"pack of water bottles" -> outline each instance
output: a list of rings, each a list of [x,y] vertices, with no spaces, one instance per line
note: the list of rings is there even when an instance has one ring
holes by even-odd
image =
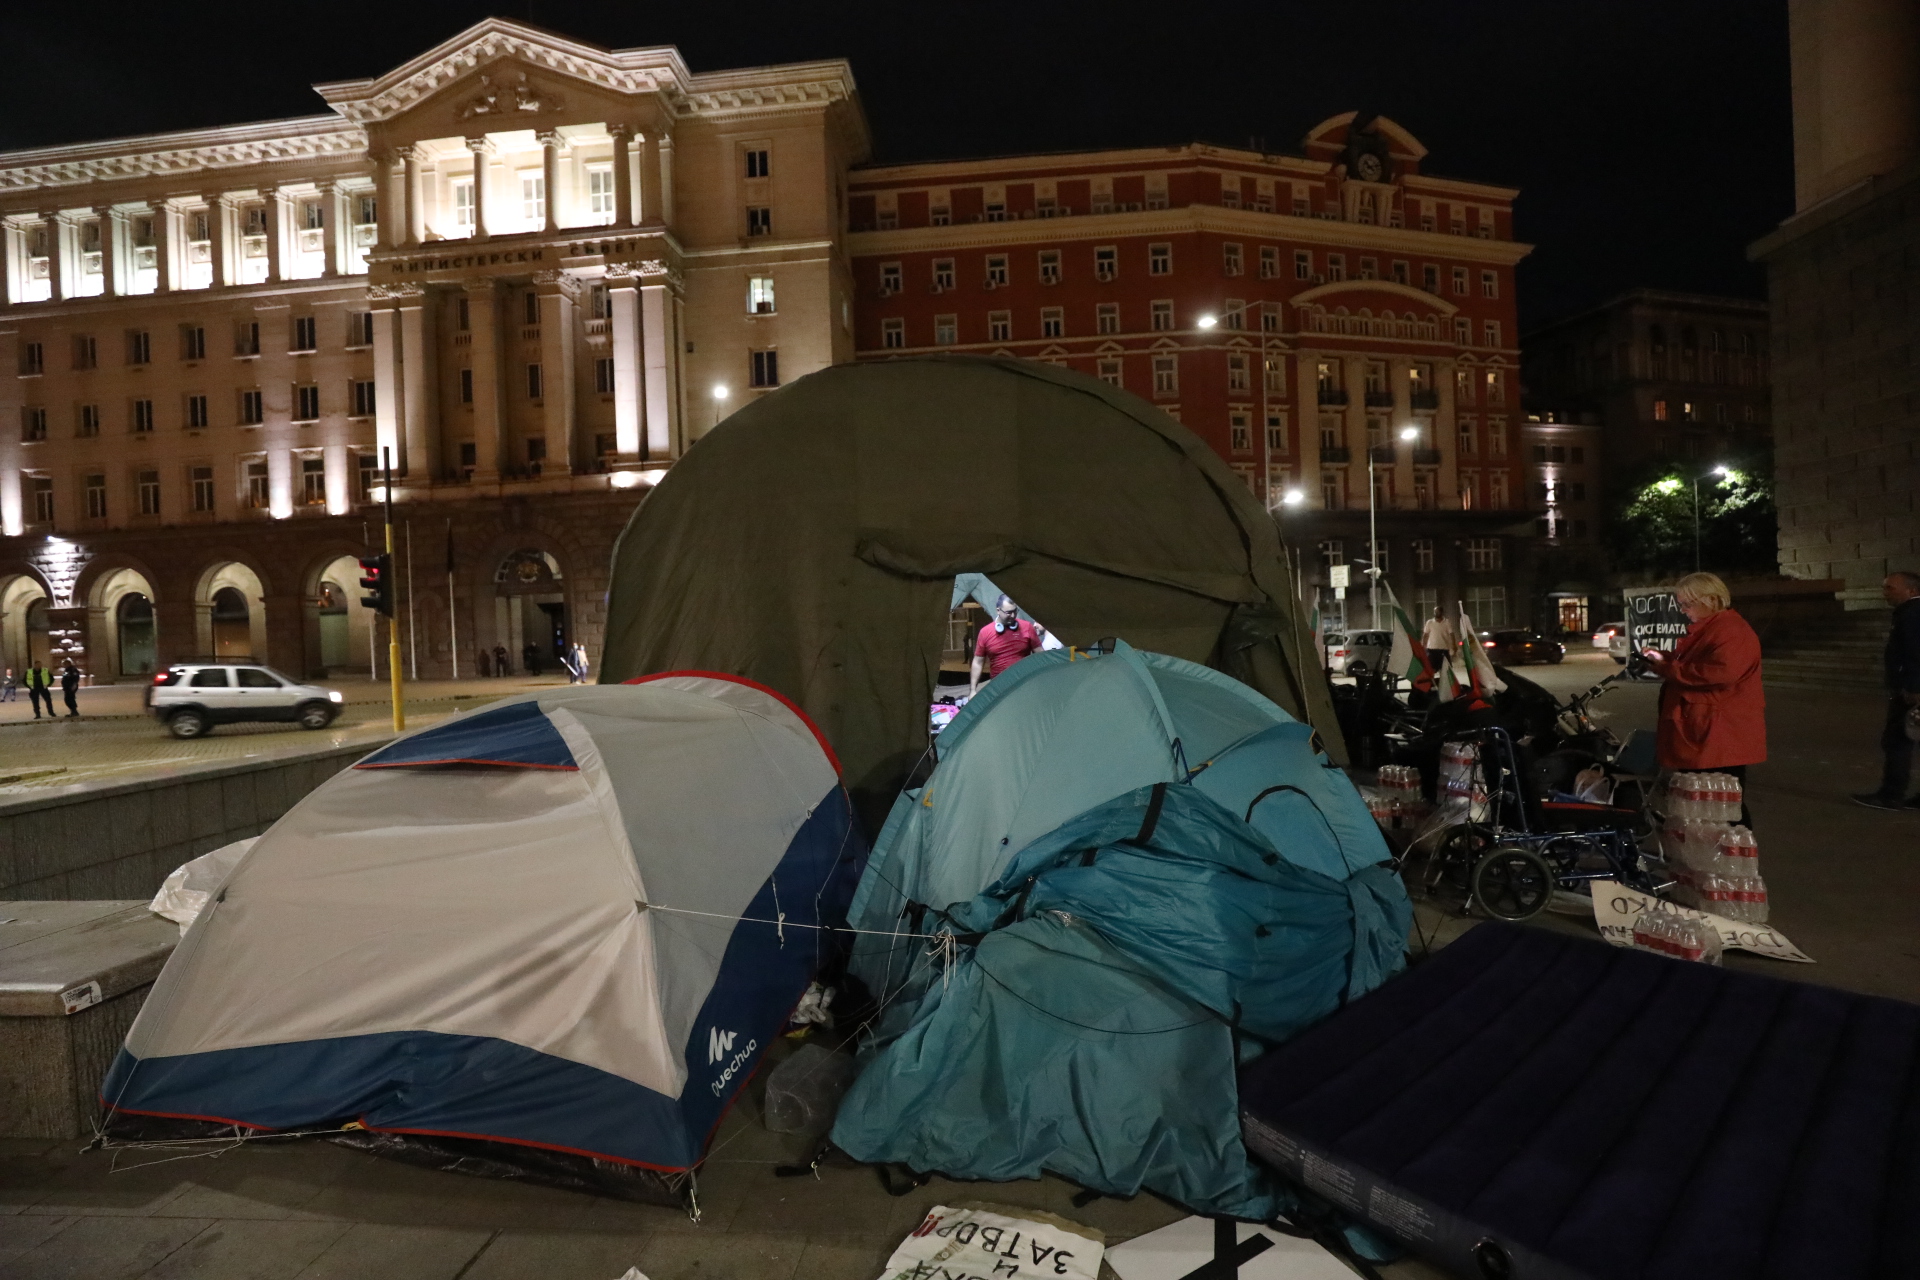
[[[1660,836],[1669,871],[1676,882],[1672,895],[1678,901],[1740,923],[1764,923],[1768,917],[1768,894],[1759,870],[1757,842],[1749,828],[1733,823],[1700,819],[1679,819],[1669,816]]]
[[[1716,964],[1721,963],[1723,948],[1718,931],[1705,920],[1677,915],[1664,910],[1648,909],[1634,921],[1632,943],[1635,948],[1689,961]]]
[[[1667,817],[1683,820],[1700,820],[1718,822],[1735,822],[1740,819],[1742,807],[1742,786],[1739,779],[1730,774],[1706,772],[1680,772],[1672,775],[1667,784],[1665,810]]]

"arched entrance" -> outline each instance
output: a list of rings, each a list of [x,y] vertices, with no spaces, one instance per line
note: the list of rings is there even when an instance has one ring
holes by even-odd
[[[48,609],[49,603],[46,591],[36,579],[24,574],[0,581],[0,666],[10,667],[17,673],[24,670],[36,659],[45,664],[50,658]]]
[[[557,560],[548,552],[524,547],[507,555],[496,572],[495,627],[496,642],[507,650],[510,670],[525,673],[527,652],[530,646],[538,671],[557,671],[560,656],[570,642],[563,576]]]
[[[217,565],[204,574],[195,597],[198,651],[204,658],[265,660],[267,653],[264,599],[266,592],[258,575],[249,567],[236,561]]]
[[[153,589],[147,578],[137,570],[123,567],[100,576],[87,594],[96,682],[107,682],[119,677],[139,677],[150,675],[158,666]]]
[[[330,562],[322,569],[314,594],[318,604],[320,664],[329,670],[366,670],[372,660],[370,646],[372,611],[361,604],[361,590],[358,585],[360,569],[356,557],[342,556]]]

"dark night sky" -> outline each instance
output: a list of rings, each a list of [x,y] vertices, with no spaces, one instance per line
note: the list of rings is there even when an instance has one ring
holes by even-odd
[[[380,74],[493,12],[612,47],[675,43],[695,71],[833,56],[850,59],[874,133],[876,159],[893,161],[1205,140],[1298,152],[1300,137],[1318,120],[1349,108],[1390,114],[1429,146],[1428,172],[1518,185],[1519,236],[1539,246],[1521,269],[1523,323],[1533,325],[1636,285],[1760,297],[1764,286],[1743,248],[1791,212],[1792,180],[1785,13],[1783,0],[1530,0],[1218,3],[1160,6],[979,0],[970,4],[593,4],[570,0],[525,0],[501,9],[456,3],[154,3],[14,4],[4,22],[10,72],[0,80],[0,149],[316,113],[323,108],[310,83]]]

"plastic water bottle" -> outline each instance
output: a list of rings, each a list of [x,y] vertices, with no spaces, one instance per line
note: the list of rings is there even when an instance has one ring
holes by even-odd
[[[1751,831],[1744,826],[1733,825],[1720,836],[1716,846],[1717,868],[1730,879],[1759,879],[1757,844]]]
[[[1743,808],[1743,785],[1740,779],[1731,775],[1725,775],[1725,793],[1726,811],[1723,819],[1729,822],[1738,822]]]

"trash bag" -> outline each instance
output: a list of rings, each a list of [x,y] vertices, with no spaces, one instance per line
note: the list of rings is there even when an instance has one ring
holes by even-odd
[[[178,867],[168,876],[149,906],[150,911],[178,924],[183,937],[215,891],[259,838],[251,837],[218,848]]]
[[[823,1134],[832,1124],[842,1098],[851,1084],[857,1068],[853,1056],[808,1043],[775,1067],[768,1077],[765,1098],[765,1123],[771,1132]]]

